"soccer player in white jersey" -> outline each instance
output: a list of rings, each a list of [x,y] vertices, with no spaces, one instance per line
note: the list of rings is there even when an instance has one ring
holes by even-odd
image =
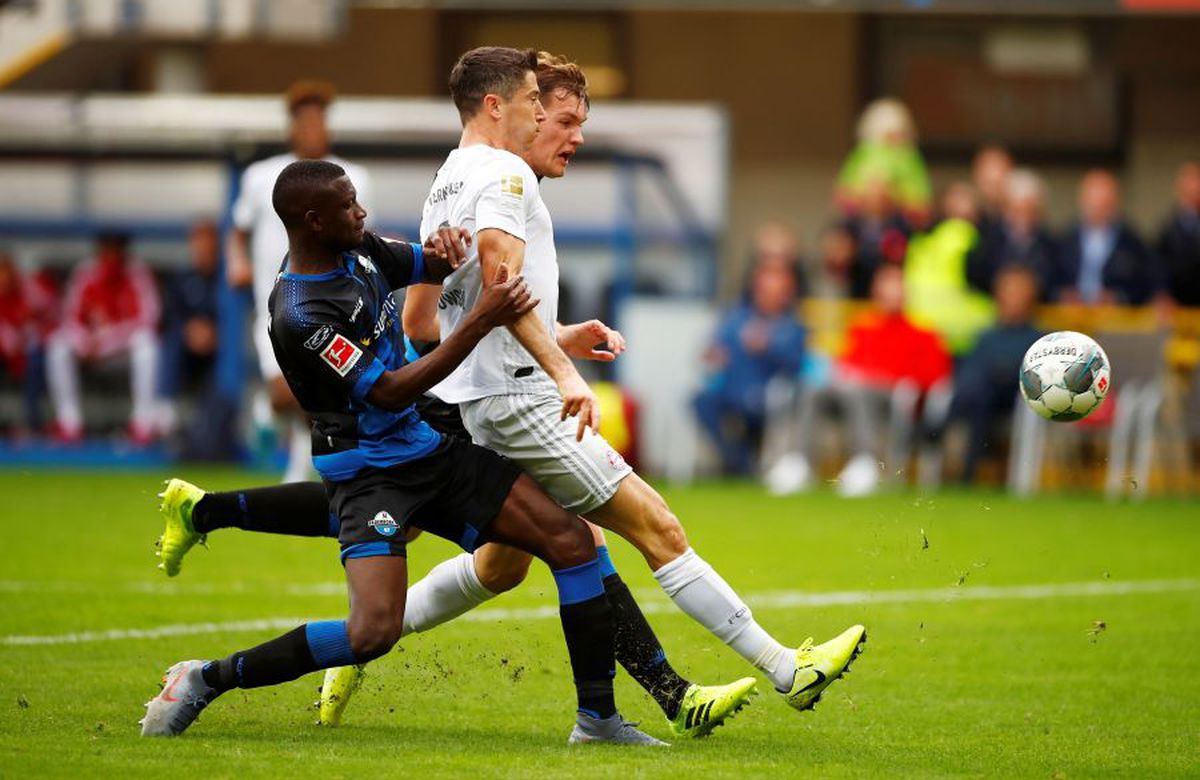
[[[611,360],[625,348],[621,335],[596,321],[570,326],[556,325],[553,306],[530,314],[537,351],[563,381],[551,381],[517,339],[506,343],[494,365],[510,361],[511,374],[487,380],[512,389],[459,404],[469,430],[481,441],[519,462],[557,501],[634,542],[667,592],[682,608],[768,676],[793,708],[810,709],[826,686],[844,672],[866,638],[861,625],[815,648],[809,639],[798,648],[786,648],[760,628],[733,590],[689,548],[682,528],[659,495],[634,474],[600,436],[565,417],[572,410],[593,429],[597,421],[594,399],[567,357]],[[476,84],[473,100],[461,76],[451,80],[467,106],[463,146],[452,155],[430,194],[423,233],[449,219],[453,199],[474,196],[477,208],[458,207],[476,236],[471,261],[462,267],[478,281],[496,255],[495,241],[508,244],[500,255],[530,270],[526,244],[541,251],[538,278],[557,286],[557,266],[548,214],[536,195],[537,182],[529,165],[485,139],[517,135],[504,126],[506,108],[524,93]],[[309,483],[224,493],[208,493],[180,480],[172,480],[163,498],[168,528],[161,545],[167,574],[176,573],[186,551],[212,529],[234,527],[266,532],[320,536],[323,522],[320,487]],[[494,543],[440,564],[410,590],[404,632],[424,631],[458,616],[523,581],[531,559],[524,553]],[[582,141],[582,125],[587,117],[586,81],[577,67],[544,54],[538,65],[538,80],[550,94],[540,96],[548,116],[536,142],[524,154],[540,175],[561,177]],[[702,735],[744,702],[747,681],[709,688],[683,683],[678,700],[661,697],[654,679],[631,668],[636,646],[621,663],[659,700],[676,734]],[[404,309],[404,330],[413,340],[436,341],[440,287],[416,285],[409,290]],[[322,697],[322,722],[336,722],[357,678],[356,669],[349,667],[327,675]],[[631,619],[633,646],[656,640],[614,569],[605,582],[617,585],[608,598]],[[480,191],[468,191],[469,164],[462,180],[447,176],[449,164],[486,158],[504,171],[478,181]],[[446,308],[467,300],[468,292],[458,285],[440,296]],[[468,52],[454,71],[480,66],[471,60],[502,49]],[[596,529],[597,549],[604,549],[603,535]],[[531,222],[547,232],[534,235]]]
[[[287,233],[272,206],[271,195],[276,179],[286,166],[299,159],[322,159],[342,166],[357,190],[360,204],[371,206],[371,180],[365,169],[330,154],[331,139],[326,120],[327,110],[333,98],[333,88],[324,82],[298,81],[289,89],[286,99],[290,120],[288,152],[257,161],[246,168],[241,178],[238,196],[233,208],[234,229],[228,243],[228,281],[235,287],[252,286],[256,315],[253,331],[255,348],[270,407],[276,416],[288,424],[288,461],[283,482],[294,482],[307,479],[310,473],[311,445],[309,427],[279,368],[267,336],[267,301],[282,259],[287,251]]]
[[[464,125],[461,141],[437,175],[423,213],[421,236],[428,236],[444,225],[462,226],[475,236],[470,257],[444,280],[438,304],[441,338],[447,338],[465,317],[485,286],[493,284],[502,265],[521,271],[541,304],[511,326],[491,332],[459,367],[431,391],[441,399],[459,405],[464,424],[474,440],[518,462],[559,504],[624,537],[641,552],[661,587],[678,606],[768,677],[792,708],[810,710],[827,686],[844,672],[865,643],[866,629],[856,624],[833,639],[815,647],[809,639],[796,648],[783,645],[758,624],[749,608],[723,578],[689,546],[683,527],[659,494],[636,474],[597,432],[598,402],[559,343],[556,322],[558,270],[550,216],[540,196],[539,182],[528,164],[503,144],[510,115],[482,66],[496,49],[484,48],[465,53],[451,72],[451,91]],[[527,553],[489,544],[475,553],[486,560],[476,568],[498,567],[521,570],[530,564]],[[414,291],[405,307],[426,308],[428,292]],[[565,167],[574,149],[568,146],[559,154]]]

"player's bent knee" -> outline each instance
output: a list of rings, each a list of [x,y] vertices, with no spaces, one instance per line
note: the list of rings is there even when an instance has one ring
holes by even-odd
[[[495,594],[503,593],[513,589],[523,583],[527,576],[529,568],[529,562],[527,558],[524,562],[513,562],[503,566],[487,566],[476,572],[481,584],[489,591]]]
[[[565,568],[589,562],[596,557],[595,546],[591,532],[585,523],[574,516],[568,516],[569,522],[563,524],[552,532],[547,540],[545,559],[547,564],[554,568]]]

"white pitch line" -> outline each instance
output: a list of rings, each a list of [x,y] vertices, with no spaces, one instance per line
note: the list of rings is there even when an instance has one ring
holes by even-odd
[[[1180,579],[1119,582],[1089,582],[1010,586],[983,586],[901,590],[813,592],[791,591],[768,591],[746,594],[747,601],[756,609],[789,608],[808,608],[847,605],[922,603],[950,603],[961,601],[1029,600],[1072,597],[1114,596],[1195,591],[1200,589],[1200,579]],[[276,630],[293,627],[304,622],[305,618],[275,617],[265,619],[168,625],[147,629],[116,629],[54,635],[16,635],[0,636],[0,645],[16,646],[73,644],[131,639],[152,639],[176,636]],[[465,614],[457,619],[472,622],[551,619],[558,616],[559,608],[547,606],[531,608],[502,608],[480,609]],[[676,609],[671,603],[659,597],[653,600],[640,601],[644,613],[657,614]]]

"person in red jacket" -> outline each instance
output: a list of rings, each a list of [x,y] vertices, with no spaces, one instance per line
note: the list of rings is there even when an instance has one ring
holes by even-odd
[[[835,363],[832,378],[827,386],[808,389],[801,398],[798,423],[801,452],[783,456],[767,476],[768,487],[775,493],[796,492],[811,483],[812,473],[805,454],[819,405],[837,405],[850,429],[851,458],[837,479],[838,491],[845,496],[867,495],[877,489],[881,472],[875,453],[879,431],[886,428],[886,409],[898,387],[921,396],[951,375],[952,365],[950,354],[936,333],[914,325],[904,313],[903,270],[897,265],[884,265],[876,271],[871,285],[873,307],[859,315],[849,326],[845,351]]]
[[[40,403],[44,388],[45,345],[48,334],[54,326],[57,313],[57,291],[45,274],[23,275],[7,252],[0,251],[0,373],[5,383],[22,387],[24,416],[11,427],[19,436],[38,427],[40,420]]]
[[[132,440],[138,444],[146,444],[154,437],[156,409],[155,387],[159,352],[157,329],[160,316],[160,301],[153,277],[145,267],[129,256],[127,235],[110,234],[99,237],[97,257],[74,270],[67,285],[62,325],[50,337],[47,353],[48,381],[57,416],[55,437],[67,442],[78,442],[83,436],[83,422],[79,385],[79,363],[91,364],[127,357],[130,363],[132,407],[129,431]]]

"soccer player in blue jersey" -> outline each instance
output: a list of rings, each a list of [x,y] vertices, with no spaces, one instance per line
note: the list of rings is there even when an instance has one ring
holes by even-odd
[[[407,364],[393,290],[420,282],[437,282],[453,271],[450,263],[410,244],[385,240],[364,231],[365,212],[357,202],[354,188],[341,166],[325,161],[300,161],[287,166],[274,185],[273,205],[288,231],[289,249],[269,300],[271,344],[291,390],[311,418],[314,431],[314,464],[323,477],[336,516],[350,599],[349,619],[308,623],[267,642],[214,661],[187,660],[169,667],[159,694],[147,704],[143,736],[181,734],[206,706],[227,690],[280,684],[319,669],[367,662],[388,652],[400,637],[407,589],[406,531],[415,526],[457,543],[469,552],[490,541],[522,549],[548,563],[559,591],[560,613],[578,699],[577,719],[569,741],[606,741],[646,745],[664,744],[638,731],[618,714],[613,698],[614,625],[591,532],[582,520],[558,506],[510,460],[460,439],[439,434],[422,421],[412,403],[448,375],[494,327],[509,325],[536,307],[522,276],[504,279],[479,300],[468,323],[419,362]],[[535,127],[545,114],[531,105],[527,117],[513,116],[514,133]]]
[[[225,492],[206,492],[182,480],[170,480],[162,497],[166,528],[160,540],[162,567],[170,577],[178,574],[185,555],[202,536],[222,528],[235,527],[251,531],[320,537],[337,534],[337,518],[330,516],[322,484],[300,483]],[[705,736],[744,706],[755,688],[755,678],[746,677],[723,686],[697,686],[676,671],[633,596],[609,558],[603,533],[593,527],[604,572],[604,586],[617,621],[616,658],[624,669],[655,699],[677,736]],[[504,556],[463,554],[441,563],[409,589],[403,628],[404,635],[427,631],[521,584],[528,563],[514,566]],[[538,57],[536,76],[547,118],[523,157],[537,176],[554,179],[563,176],[582,139],[589,106],[586,77],[578,66],[562,58],[543,53]],[[620,334],[596,320],[558,328],[559,343],[567,354],[578,359],[614,360],[625,347]],[[359,672],[354,666],[328,672],[322,693],[320,723],[336,726],[355,688]],[[428,395],[416,402],[422,417],[440,432],[469,439],[457,408]],[[436,323],[429,334],[427,316],[418,318],[422,353],[438,338]]]

